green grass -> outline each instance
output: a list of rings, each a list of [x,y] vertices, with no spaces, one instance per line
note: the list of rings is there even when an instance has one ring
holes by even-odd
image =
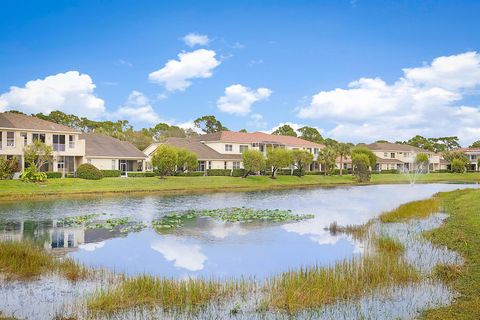
[[[450,319],[460,320],[467,319],[480,319],[480,190],[462,190],[453,192],[438,194],[446,211],[450,216],[441,227],[426,234],[427,238],[435,244],[445,246],[461,254],[465,260],[465,264],[461,267],[457,266],[448,268],[439,265],[436,270],[436,274],[443,280],[453,286],[454,290],[461,294],[451,305],[437,309],[426,311],[423,316],[424,319],[439,319],[443,320]]]
[[[301,178],[294,176],[278,176],[276,180],[261,176],[251,176],[247,178],[227,177],[170,177],[166,179],[152,178],[106,178],[96,181],[70,178],[64,179],[50,179],[44,184],[25,183],[20,181],[0,180],[0,200],[13,200],[39,198],[58,196],[87,195],[99,195],[109,193],[146,192],[178,193],[218,191],[240,191],[298,187],[340,185],[350,185],[355,184],[353,177],[349,175],[339,176],[330,176],[308,175]],[[453,174],[449,173],[420,174],[416,182],[422,183],[435,182],[480,182],[480,173]],[[375,184],[384,183],[408,183],[409,179],[407,175],[393,174],[374,174],[371,183]]]
[[[395,209],[391,211],[382,213],[379,217],[379,219],[382,223],[386,223],[399,222],[414,218],[425,218],[435,213],[439,212],[440,208],[440,201],[438,197],[432,197],[432,198],[424,200],[410,202],[402,205]]]
[[[7,280],[15,280],[13,279],[26,280],[36,278],[44,274],[48,274],[56,272],[63,276],[67,279],[73,281],[86,278],[91,272],[86,268],[69,259],[58,260],[42,249],[30,243],[21,242],[0,242],[0,273],[4,274]]]

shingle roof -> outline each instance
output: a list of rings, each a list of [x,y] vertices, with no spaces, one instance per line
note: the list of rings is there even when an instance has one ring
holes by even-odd
[[[394,143],[372,143],[365,146],[369,148],[369,149],[377,151],[394,151],[413,152],[431,153],[433,152],[427,150],[412,146],[411,145]]]
[[[304,147],[311,147],[322,148],[323,145],[295,137],[289,136],[273,135],[261,132],[255,132],[251,133],[228,131],[222,131],[214,133],[201,135],[195,139],[202,141],[222,141],[226,142],[249,143],[274,143],[281,144],[289,146]]]
[[[130,143],[125,141],[121,141],[115,138],[100,134],[88,133],[82,133],[79,138],[85,140],[86,148],[86,153],[85,151],[87,157],[96,157],[94,156],[102,157],[125,158],[133,158],[142,159],[146,158],[146,155],[135,147],[134,145]]]
[[[36,117],[20,114],[8,112],[0,113],[0,128],[24,129],[25,130],[40,130],[60,132],[79,132],[78,130],[71,128],[67,126],[40,119]]]
[[[377,163],[395,164],[401,164],[405,163],[397,159],[389,158],[385,158],[387,159],[377,157]]]
[[[221,154],[213,149],[207,146],[201,142],[196,139],[186,138],[180,138],[170,137],[163,142],[155,143],[158,145],[162,144],[162,143],[174,146],[180,148],[184,148],[189,150],[195,153],[199,160],[242,160],[242,154]]]
[[[459,149],[455,149],[455,151],[468,152],[472,152],[477,153],[475,152],[480,152],[480,148],[457,148]]]

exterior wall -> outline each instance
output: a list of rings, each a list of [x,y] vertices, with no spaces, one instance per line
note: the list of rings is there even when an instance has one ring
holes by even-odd
[[[416,155],[421,152],[416,152],[389,150],[371,150],[378,158],[383,159],[395,159],[401,161],[411,169],[415,168],[415,161]],[[429,170],[432,171],[440,170],[441,168],[440,161],[441,155],[430,152],[426,152],[429,158]],[[378,170],[394,170],[398,168],[397,164],[393,163],[380,163],[380,160],[377,166]]]
[[[479,164],[478,162],[480,159],[480,151],[466,151],[465,154],[468,158],[470,162],[470,166],[471,170],[480,171],[480,167],[477,165]]]
[[[88,158],[84,157],[84,159],[83,163],[89,163],[93,165],[97,168],[101,170],[117,170],[118,168],[118,159],[110,158]],[[115,162],[115,167],[112,166],[112,161]]]

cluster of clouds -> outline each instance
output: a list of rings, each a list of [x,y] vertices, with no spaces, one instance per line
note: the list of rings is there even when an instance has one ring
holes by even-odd
[[[298,109],[298,117],[304,119],[328,121],[335,125],[326,133],[333,138],[352,141],[369,141],[377,139],[407,139],[417,134],[428,136],[458,135],[463,141],[468,143],[480,137],[480,106],[461,104],[465,97],[477,95],[480,84],[480,54],[476,52],[467,52],[462,54],[439,57],[421,67],[403,69],[403,76],[390,85],[380,78],[363,78],[350,82],[347,88],[339,88],[329,91],[321,91],[312,96],[309,104]]]
[[[351,82],[344,88],[321,91],[311,96],[306,104],[296,108],[298,118],[310,123],[318,123],[329,130],[320,130],[324,135],[337,139],[355,142],[382,139],[406,139],[417,134],[429,136],[458,135],[465,144],[480,138],[480,109],[478,105],[465,103],[467,97],[478,96],[480,85],[480,54],[476,52],[466,52],[455,55],[438,57],[420,67],[403,69],[403,75],[391,84],[380,78],[361,78]],[[208,36],[195,33],[189,33],[181,39],[191,50],[180,52],[175,59],[168,60],[160,69],[151,72],[148,76],[150,82],[166,89],[153,102],[141,92],[133,90],[124,102],[115,111],[108,113],[103,99],[95,94],[96,86],[91,77],[78,71],[69,71],[29,81],[22,87],[13,86],[6,92],[0,95],[0,111],[15,109],[29,113],[48,112],[56,110],[96,119],[107,118],[126,118],[136,125],[152,124],[163,121],[153,107],[154,102],[167,98],[170,93],[185,91],[199,79],[210,79],[222,62],[214,50],[205,48],[211,41]],[[273,92],[269,87],[251,88],[243,84],[237,83],[226,87],[223,94],[216,100],[216,107],[220,112],[245,118],[248,126],[266,129],[267,123],[261,113],[254,110],[254,105],[270,98]],[[288,122],[295,130],[304,125]],[[191,120],[180,125],[191,126]]]

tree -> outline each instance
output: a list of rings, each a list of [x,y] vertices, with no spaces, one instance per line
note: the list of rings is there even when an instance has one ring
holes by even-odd
[[[200,128],[203,132],[208,133],[213,133],[221,131],[225,131],[229,129],[225,127],[224,127],[220,121],[215,118],[216,117],[212,115],[208,115],[196,119],[194,122],[195,127]]]
[[[272,148],[274,149],[269,149],[267,152],[267,167],[271,167],[272,171],[271,179],[275,179],[276,178],[276,174],[277,170],[283,168],[288,167],[291,163],[291,153],[289,150],[282,148]]]
[[[313,156],[311,153],[304,150],[292,150],[291,153],[291,159],[293,164],[298,170],[298,174],[296,174],[300,177],[303,176],[304,172],[304,167],[311,164],[313,161]]]
[[[435,147],[433,142],[431,140],[419,135],[416,135],[416,136],[412,138],[407,141],[402,142],[403,144],[407,144],[412,146],[430,151],[435,151]]]
[[[352,163],[354,170],[354,174],[357,181],[357,182],[361,182],[361,183],[370,181],[370,169],[369,171],[370,161],[369,156],[365,153],[358,152],[356,153],[352,153]]]
[[[343,160],[347,157],[351,155],[351,147],[349,144],[345,143],[339,143],[337,146],[337,153],[340,158],[340,174],[342,177],[343,173]]]
[[[469,159],[463,152],[459,151],[446,151],[442,153],[443,158],[447,161],[450,162],[452,172],[464,172],[466,167],[469,163]],[[460,170],[460,167],[464,169]]]
[[[22,174],[22,180],[30,182],[41,182],[47,179],[45,172],[40,172],[41,168],[49,162],[52,158],[52,146],[47,145],[41,141],[35,140],[33,142],[24,148],[24,156],[25,162],[27,166]]]
[[[428,155],[425,153],[420,153],[416,155],[415,159],[415,163],[420,170],[420,171],[424,172],[426,168],[429,173],[429,163],[430,161]]]
[[[339,142],[337,140],[329,138],[325,139],[324,142],[325,146],[327,146],[335,148]]]
[[[352,158],[352,163],[354,155],[363,154],[368,157],[368,164],[367,162],[368,167],[373,168],[375,167],[377,159],[376,155],[369,149],[366,147],[362,146],[359,146],[352,148],[351,152]]]
[[[178,158],[178,153],[177,148],[165,144],[161,144],[156,150],[152,157],[152,165],[158,172],[163,179],[167,175],[171,175],[175,170],[177,164]]]
[[[158,123],[158,124],[154,126],[155,127],[149,129],[145,129],[153,139],[157,141],[161,141],[168,137],[178,137],[182,138],[187,136],[186,135],[185,130],[177,126],[172,126],[168,124],[164,123]]]
[[[246,133],[247,133],[247,130],[246,129],[242,129],[240,130],[239,131],[239,132]]]
[[[431,138],[432,141],[437,144],[435,152],[448,151],[461,147],[459,143],[459,138],[456,136],[452,136],[448,137]]]
[[[131,143],[140,150],[143,150],[147,148],[154,141],[152,137],[148,135],[144,133],[146,132],[129,130],[125,132],[125,141],[127,141]]]
[[[317,143],[323,143],[324,139],[323,138],[317,129],[312,127],[306,126],[305,126],[297,130],[301,133],[299,138],[309,141]]]
[[[245,150],[242,155],[245,172],[244,177],[246,177],[250,174],[253,173],[258,172],[265,169],[265,159],[263,155],[260,151],[256,150]]]
[[[52,111],[47,115],[42,114],[44,113],[37,113],[35,116],[38,118],[67,126],[74,128],[79,129],[81,125],[81,120],[79,117],[72,114],[67,114],[62,112],[58,110],[54,110],[56,111]]]
[[[297,137],[297,133],[295,131],[290,125],[286,124],[284,124],[284,125],[278,128],[274,131],[271,133],[274,135],[290,136]]]
[[[325,147],[320,150],[318,156],[318,161],[324,164],[325,170],[324,174],[327,175],[330,171],[333,167],[334,168],[337,155],[337,152],[335,148],[331,147]]]
[[[468,147],[471,148],[480,148],[480,140],[478,140],[474,142]]]
[[[377,140],[376,143],[389,143],[389,141],[385,140]]]
[[[11,179],[12,179],[14,173],[19,171],[20,169],[18,164],[18,160],[16,157],[10,158],[12,159],[7,159],[2,156],[0,156],[0,180]]]
[[[460,159],[456,158],[452,160],[451,164],[451,168],[452,172],[458,173],[462,173],[465,172],[465,163]]]
[[[190,151],[186,149],[178,149],[177,152],[177,169],[183,172],[186,171],[191,171],[195,170],[198,166],[198,162],[197,155],[193,152]]]

